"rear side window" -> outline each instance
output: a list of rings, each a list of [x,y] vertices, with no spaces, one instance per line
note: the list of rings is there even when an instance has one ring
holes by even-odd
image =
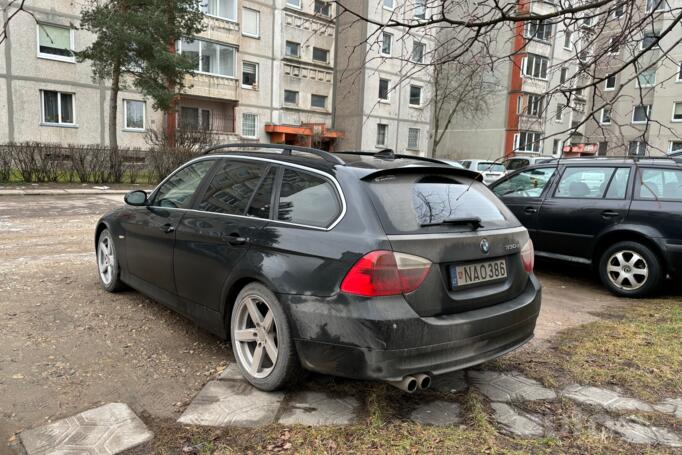
[[[456,219],[481,218],[482,229],[508,227],[514,218],[509,211],[493,194],[486,186],[481,183],[464,177],[440,175],[389,175],[376,177],[369,185],[371,198],[387,234],[401,234],[435,232],[453,232],[471,230],[470,226],[447,223]]]
[[[247,206],[265,170],[265,165],[259,164],[226,160],[216,172],[211,181],[197,208],[200,210],[218,213],[238,215],[244,215]]]
[[[498,197],[505,198],[536,198],[541,196],[544,189],[557,168],[551,167],[546,168],[540,168],[523,171],[520,172],[494,186],[493,191]]]
[[[263,179],[255,193],[247,211],[247,215],[262,218],[269,218],[270,212],[273,186],[276,169],[273,167]]]
[[[661,168],[657,169],[651,168],[645,168],[640,170],[640,176],[637,180],[636,185],[636,194],[639,199],[664,199],[669,200],[682,201],[682,171],[678,170]]]
[[[310,173],[285,169],[283,174],[277,216],[278,220],[309,226],[322,227],[328,227],[340,215],[341,207],[336,191],[333,186],[328,180]]]
[[[569,167],[564,171],[554,196],[558,198],[568,198],[591,199],[603,197],[607,186],[615,169],[611,167]]]

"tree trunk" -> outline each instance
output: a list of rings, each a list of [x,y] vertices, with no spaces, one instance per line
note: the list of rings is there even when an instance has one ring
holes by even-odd
[[[114,62],[112,73],[112,77],[108,126],[110,154],[110,179],[114,182],[119,182],[122,178],[117,139],[117,123],[118,101],[118,95],[120,86],[121,66],[120,58]]]

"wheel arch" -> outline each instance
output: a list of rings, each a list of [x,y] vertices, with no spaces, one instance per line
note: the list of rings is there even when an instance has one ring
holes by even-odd
[[[104,221],[100,220],[97,224],[95,233],[94,240],[95,249],[97,249],[97,245],[100,236],[103,231],[103,230],[107,229],[111,230],[110,226]]]
[[[223,296],[222,300],[223,304],[222,312],[222,316],[225,338],[228,339],[230,335],[229,327],[230,327],[232,311],[238,295],[246,286],[252,283],[258,283],[268,288],[274,293],[277,292],[270,282],[263,277],[253,274],[246,274],[236,277],[232,277],[227,283],[223,292]]]
[[[599,237],[593,250],[593,256],[594,260],[592,262],[595,268],[598,268],[601,260],[601,257],[605,250],[615,243],[623,241],[632,241],[640,243],[651,249],[653,253],[657,256],[664,271],[667,269],[666,257],[659,244],[652,240],[652,236],[653,232],[645,232],[642,230],[629,228],[625,229],[612,230]]]

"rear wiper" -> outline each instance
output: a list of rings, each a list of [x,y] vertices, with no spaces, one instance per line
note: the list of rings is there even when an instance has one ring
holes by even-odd
[[[421,225],[422,227],[435,226],[444,224],[467,225],[471,225],[474,231],[475,230],[483,226],[480,217],[465,217],[461,218],[452,218],[444,219],[438,222],[422,223]]]

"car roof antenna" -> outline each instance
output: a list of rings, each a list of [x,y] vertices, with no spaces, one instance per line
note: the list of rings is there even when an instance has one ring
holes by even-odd
[[[395,154],[393,150],[389,148],[387,148],[381,150],[374,154],[374,157],[381,159],[390,160],[395,160]]]

